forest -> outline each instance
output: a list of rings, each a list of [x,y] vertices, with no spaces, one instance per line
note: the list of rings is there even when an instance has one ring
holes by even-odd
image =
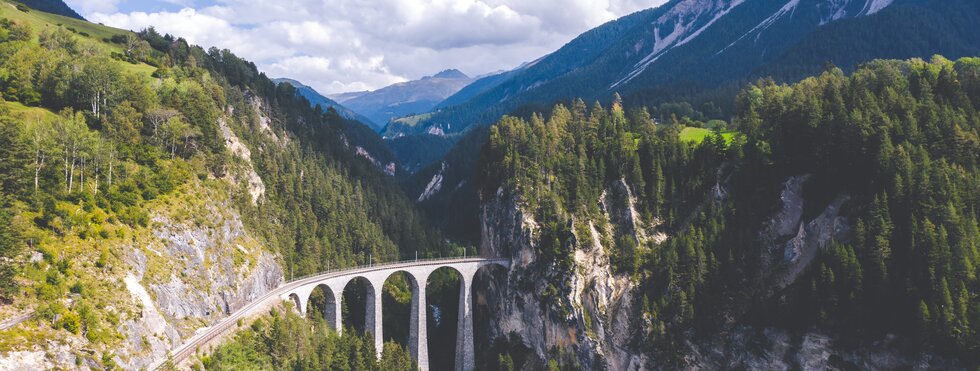
[[[214,198],[227,199],[265,250],[281,256],[285,279],[333,268],[419,256],[462,254],[462,247],[449,244],[418,214],[391,179],[353,151],[350,145],[383,146],[378,138],[366,138],[360,124],[313,107],[288,84],[276,85],[252,65],[226,50],[206,50],[152,29],[134,33],[5,6],[0,24],[0,228],[0,302],[34,310],[36,316],[0,344],[4,349],[64,335],[85,337],[99,352],[92,360],[103,367],[113,367],[113,350],[124,340],[118,332],[126,314],[95,309],[117,305],[118,276],[127,271],[127,245],[145,241],[163,208],[170,214],[185,215]],[[250,165],[261,178],[265,191],[255,196],[247,179],[234,177]],[[252,151],[247,163],[235,154],[224,132],[230,130]],[[291,319],[270,319],[273,330]]]
[[[199,212],[217,204],[235,211],[254,243],[239,247],[276,255],[285,280],[333,268],[409,258],[476,254],[473,248],[452,243],[447,234],[467,243],[479,242],[477,204],[503,195],[517,199],[539,225],[536,263],[548,281],[540,295],[554,313],[567,314],[575,248],[595,242],[576,237],[611,228],[599,201],[622,186],[640,217],[662,240],[616,232],[601,242],[616,275],[628,276],[637,286],[638,346],[669,368],[682,367],[688,339],[709,338],[734,322],[799,331],[815,328],[831,331],[855,347],[896,333],[908,351],[929,351],[970,364],[980,363],[980,111],[980,58],[867,62],[849,73],[829,65],[820,74],[789,85],[763,78],[741,90],[734,101],[669,101],[613,98],[607,106],[578,99],[549,107],[527,106],[459,140],[481,154],[464,160],[466,169],[450,169],[463,191],[423,207],[451,218],[455,231],[439,231],[418,210],[395,181],[351,148],[386,151],[385,144],[360,124],[311,105],[288,84],[275,84],[250,63],[226,50],[201,48],[151,28],[133,33],[5,5],[0,13],[0,310],[31,310],[33,317],[0,337],[0,352],[68,337],[87,340],[85,358],[106,369],[117,368],[115,352],[127,340],[120,332],[124,322],[141,314],[121,282],[132,266],[134,246],[149,246],[169,216],[186,217],[193,226],[209,226]],[[204,369],[407,369],[413,364],[397,336],[389,334],[379,360],[370,335],[331,333],[322,318],[272,311],[200,361]],[[784,285],[785,254],[765,241],[766,228],[782,206],[779,195],[789,178],[805,178],[803,221],[813,220],[839,199],[847,229],[819,249],[807,268]],[[519,368],[528,351],[515,339],[504,339],[478,355],[501,369]],[[384,288],[387,321],[403,332],[407,284],[398,280]],[[453,308],[458,286],[451,274],[434,275],[430,303]],[[181,275],[150,258],[146,280]],[[548,367],[576,369],[575,358],[555,356]],[[436,362],[451,362],[451,352],[438,352]],[[251,170],[261,179],[261,189],[247,176]],[[456,312],[446,311],[444,320],[453,324]],[[251,256],[235,253],[239,265]]]
[[[505,117],[491,128],[478,173],[484,200],[501,190],[519,200],[522,209],[530,211],[539,225],[540,266],[554,275],[542,296],[556,309],[567,308],[567,278],[575,268],[571,257],[579,236],[586,235],[592,221],[604,229],[597,200],[617,182],[624,181],[635,198],[639,215],[669,237],[661,243],[628,236],[601,242],[616,272],[629,275],[642,288],[637,296],[648,329],[640,337],[643,349],[666,358],[668,367],[682,366],[686,339],[715,335],[728,318],[758,326],[804,330],[817,327],[837,332],[853,346],[895,333],[912,340],[911,349],[928,350],[974,363],[978,361],[980,314],[980,249],[980,173],[977,168],[980,157],[980,60],[965,58],[954,62],[937,56],[931,60],[875,61],[863,65],[848,77],[836,67],[795,84],[778,84],[769,79],[760,80],[739,93],[730,125],[740,133],[726,140],[720,130],[700,141],[681,140],[682,129],[700,124],[683,117],[655,123],[645,108],[625,109],[617,95],[609,109],[575,100],[570,106],[556,105],[547,116]],[[774,283],[783,253],[773,253],[759,235],[779,206],[779,192],[788,178],[806,174],[804,221],[812,219],[838,195],[850,198],[841,212],[851,225],[850,233],[819,250],[813,262],[787,289]]]

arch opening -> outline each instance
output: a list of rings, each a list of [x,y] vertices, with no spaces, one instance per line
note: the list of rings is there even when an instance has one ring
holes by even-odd
[[[383,314],[383,333],[385,342],[393,341],[403,346],[409,345],[412,334],[412,312],[413,298],[419,291],[415,277],[405,271],[398,271],[389,276],[384,283],[382,296]]]
[[[307,318],[318,320],[323,320],[330,328],[335,329],[337,320],[337,300],[331,288],[324,284],[320,284],[315,287],[311,293],[307,304],[306,313]]]
[[[429,365],[431,370],[444,370],[455,369],[457,330],[459,315],[460,285],[462,284],[462,274],[453,267],[441,267],[432,272],[426,280],[425,286],[427,309],[427,344],[429,351]]]
[[[298,294],[294,293],[290,293],[292,294],[289,294],[289,300],[292,304],[293,305],[293,309],[297,311],[298,313],[302,313],[303,309],[304,309],[302,303],[302,302]]]
[[[365,277],[356,277],[347,283],[343,289],[342,300],[342,323],[344,331],[353,330],[359,333],[364,334],[366,330],[367,319],[366,314],[369,305],[373,305],[374,295],[374,289],[370,282]]]

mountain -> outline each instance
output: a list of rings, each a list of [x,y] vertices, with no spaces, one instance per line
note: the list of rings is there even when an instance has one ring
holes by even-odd
[[[951,61],[938,56],[926,61],[873,60],[848,75],[836,67],[795,84],[775,84],[764,79],[745,88],[735,103],[734,132],[697,139],[685,138],[685,123],[654,125],[650,117],[617,100],[606,108],[577,100],[526,119],[508,116],[486,130],[490,134],[473,177],[462,183],[450,177],[451,165],[441,164],[439,174],[426,184],[420,200],[477,183],[478,193],[433,206],[456,223],[470,223],[485,255],[511,257],[511,266],[495,300],[487,300],[494,340],[478,338],[477,349],[489,349],[486,369],[523,369],[544,369],[540,364],[558,364],[550,369],[612,370],[735,369],[973,369],[980,365],[979,304],[980,192],[980,57]],[[479,207],[458,215],[464,202],[479,202]]]
[[[384,145],[376,133],[359,123],[312,106],[289,84],[275,84],[249,62],[226,50],[208,50],[150,31],[136,33],[21,7],[0,0],[0,72],[0,232],[0,370],[91,369],[148,369],[207,325],[226,319],[227,315],[292,278],[341,267],[420,257],[452,256],[458,252],[422,216],[391,177],[379,170],[381,152],[368,144]],[[306,339],[277,339],[275,343],[316,344],[317,349],[348,349],[329,355],[331,368],[364,369],[363,360],[377,355],[356,332],[327,337],[292,314],[289,330],[275,332]],[[286,369],[279,357],[276,363],[250,360],[248,368]],[[386,347],[385,354],[395,352],[410,360],[403,347]],[[268,328],[281,328],[277,314]],[[112,41],[126,38],[127,46]],[[457,298],[458,288],[447,296]]]
[[[337,96],[338,102],[382,125],[387,124],[391,119],[404,116],[429,112],[438,104],[467,85],[472,81],[468,76],[457,70],[451,69],[417,80],[395,84],[375,91],[351,95],[343,95]]]
[[[276,78],[271,80],[278,84],[287,83],[295,87],[298,93],[309,101],[312,106],[320,106],[324,112],[329,108],[333,108],[342,116],[349,119],[358,121],[376,131],[383,127],[367,118],[331,99],[321,94],[314,89],[295,80],[286,78]]]
[[[488,90],[493,88],[506,81],[511,77],[524,68],[527,65],[523,65],[513,70],[507,71],[501,71],[478,77],[471,83],[438,104],[434,109],[440,109],[458,104],[463,103],[476,96]]]
[[[980,53],[980,35],[973,31],[980,18],[980,2],[963,0],[674,0],[660,7],[635,13],[586,32],[546,57],[465,101],[442,109],[419,122],[411,131],[419,133],[438,131],[449,133],[463,131],[472,125],[485,125],[524,105],[544,105],[574,97],[608,101],[614,92],[620,92],[629,100],[652,104],[671,101],[683,94],[699,94],[726,87],[730,97],[744,82],[770,75],[780,81],[794,81],[821,70],[830,63],[851,72],[858,64],[874,58],[926,58],[937,53],[953,58]]]
[[[328,98],[332,99],[339,102],[343,102],[354,99],[370,92],[371,91],[359,91],[355,92],[349,92],[329,95]]]
[[[31,8],[44,12],[63,16],[73,18],[80,20],[84,20],[84,18],[61,0],[19,0],[19,2]]]

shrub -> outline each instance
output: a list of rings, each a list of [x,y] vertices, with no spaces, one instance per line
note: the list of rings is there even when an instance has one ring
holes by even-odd
[[[30,12],[31,9],[25,5],[23,4],[17,4],[16,7],[19,11],[27,13]]]
[[[79,316],[73,312],[67,311],[62,314],[61,318],[58,322],[57,327],[61,327],[70,332],[74,334],[78,334],[78,332],[81,328],[81,320]]]

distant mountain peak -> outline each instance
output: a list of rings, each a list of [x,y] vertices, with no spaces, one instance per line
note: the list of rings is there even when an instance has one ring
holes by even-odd
[[[438,73],[431,77],[435,78],[454,79],[471,79],[467,75],[460,71],[456,69],[448,69]]]
[[[344,105],[378,123],[387,123],[394,118],[426,113],[429,112],[445,99],[459,91],[472,82],[471,78],[457,69],[448,69],[431,76],[427,76],[417,80],[403,82],[365,93],[350,93],[334,96]]]
[[[342,117],[360,122],[373,130],[377,131],[382,128],[367,117],[363,116],[332,99],[322,95],[313,88],[294,79],[286,78],[275,78],[270,79],[277,84],[285,83],[293,86],[297,91],[297,93],[305,98],[314,106],[320,106],[324,110],[333,109],[339,113]]]

